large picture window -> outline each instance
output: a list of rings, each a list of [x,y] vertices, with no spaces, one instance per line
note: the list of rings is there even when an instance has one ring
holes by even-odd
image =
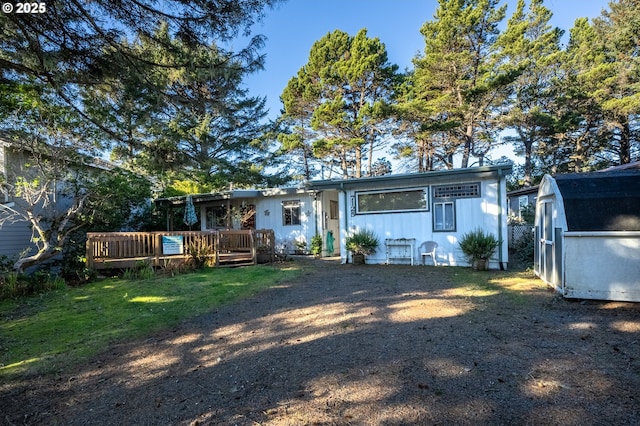
[[[433,207],[433,221],[434,219],[433,228],[434,231],[455,231],[456,227],[455,216],[455,203],[452,201],[445,202],[434,202]]]
[[[293,201],[285,201],[282,203],[283,213],[283,225],[300,225],[301,221],[300,220],[300,202],[298,199]]]
[[[413,189],[409,190],[397,190],[356,193],[357,214],[370,213],[406,212],[409,211],[424,211],[428,210],[428,193],[426,189]]]

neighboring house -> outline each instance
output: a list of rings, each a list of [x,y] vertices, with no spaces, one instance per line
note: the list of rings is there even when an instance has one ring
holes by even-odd
[[[24,164],[24,158],[21,152],[13,149],[9,143],[0,138],[0,210],[11,208],[16,209],[22,208],[22,200],[13,196],[14,182],[14,172]],[[22,253],[36,250],[35,245],[31,242],[32,232],[29,222],[22,220],[15,221],[9,220],[0,225],[0,256],[6,256],[14,260]],[[3,211],[0,211],[0,219],[1,221]]]
[[[15,261],[24,254],[33,255],[38,251],[36,245],[32,242],[33,234],[30,222],[15,216],[6,221],[10,208],[24,214],[28,204],[22,197],[16,196],[16,178],[21,177],[32,179],[38,177],[38,169],[34,164],[34,157],[32,152],[8,141],[0,136],[0,256],[6,256]],[[74,201],[63,194],[64,178],[56,183],[56,193],[46,201],[41,200],[35,211],[44,216],[64,214]],[[86,157],[82,165],[83,168],[88,168],[93,172],[101,173],[114,167],[113,165],[101,159]],[[73,170],[65,170],[69,177],[73,174]]]
[[[463,233],[479,228],[504,241],[489,265],[493,268],[506,268],[508,258],[506,238],[507,230],[506,177],[511,171],[511,164],[493,166],[439,171],[416,174],[392,175],[355,179],[311,181],[303,188],[248,190],[234,190],[217,193],[191,195],[193,203],[200,212],[200,229],[241,228],[274,229],[278,249],[293,253],[297,242],[305,244],[308,250],[312,236],[321,235],[323,242],[323,255],[340,255],[343,263],[351,261],[344,245],[347,235],[357,229],[368,228],[377,234],[381,244],[377,252],[368,258],[369,263],[387,263],[387,248],[384,240],[412,241],[405,263],[420,264],[419,245],[426,241],[435,241],[438,245],[435,256],[439,265],[468,265],[457,245]],[[168,207],[184,207],[186,200],[185,196],[155,200],[158,205]],[[333,252],[327,253],[327,239],[335,239]],[[170,230],[174,227],[169,220],[166,227]]]
[[[507,193],[508,207],[508,213],[509,217],[515,217],[513,218],[523,219],[523,213],[529,208],[535,208],[538,191],[538,185],[529,187],[511,191]]]
[[[640,170],[630,168],[590,173],[559,175],[553,177],[546,175],[541,182],[538,194],[535,224],[535,240],[534,271],[539,277],[565,297],[572,298],[630,301],[640,301]]]

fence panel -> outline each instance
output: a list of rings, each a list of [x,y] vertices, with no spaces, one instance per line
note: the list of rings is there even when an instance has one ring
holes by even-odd
[[[510,249],[515,247],[513,246],[523,238],[527,237],[532,233],[533,225],[527,224],[520,225],[508,225],[508,246]]]

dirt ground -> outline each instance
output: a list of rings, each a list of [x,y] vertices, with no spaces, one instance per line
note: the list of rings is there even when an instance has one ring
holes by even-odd
[[[609,302],[564,300],[541,284],[533,286],[504,281],[496,289],[460,288],[453,283],[454,268],[369,265],[359,266],[309,260],[309,269],[301,278],[274,288],[248,300],[232,304],[146,339],[117,345],[73,371],[0,385],[0,424],[123,425],[403,425],[502,424],[611,425],[640,424],[640,304]],[[499,279],[501,272],[488,272]]]

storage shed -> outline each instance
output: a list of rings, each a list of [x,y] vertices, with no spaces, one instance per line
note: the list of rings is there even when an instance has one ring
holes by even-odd
[[[536,204],[534,270],[539,277],[565,297],[572,298],[629,301],[640,301],[640,171],[631,169],[589,173],[545,176],[540,185]]]

